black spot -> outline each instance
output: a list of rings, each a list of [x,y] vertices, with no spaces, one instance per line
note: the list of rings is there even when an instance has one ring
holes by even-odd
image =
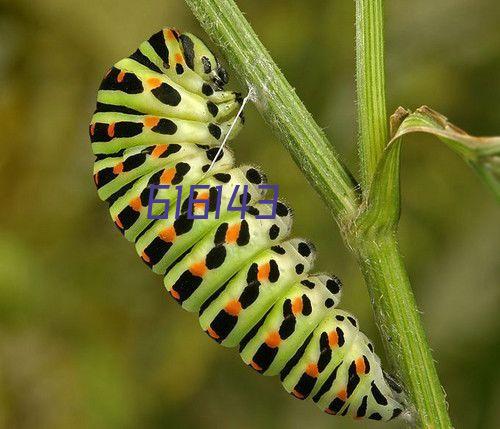
[[[283,304],[283,310],[282,308],[284,318],[286,318],[290,316],[293,316],[292,305],[291,301],[290,299],[286,299]]]
[[[340,291],[342,284],[340,280],[335,276],[334,276],[326,281],[326,286],[329,291],[333,294],[338,294]]]
[[[269,236],[271,240],[275,240],[279,235],[280,229],[277,224],[274,224],[270,227],[269,232]]]
[[[328,408],[333,414],[337,414],[346,402],[337,397],[329,404]]]
[[[342,321],[346,318],[345,317],[341,315],[337,315],[335,316],[336,320],[341,321]]]
[[[204,153],[209,161],[214,161],[216,156],[217,156],[217,161],[218,161],[223,158],[224,152],[222,151],[221,150],[219,154],[219,147],[213,147],[209,149]]]
[[[368,374],[370,371],[370,364],[366,356],[364,355],[363,354],[363,358],[365,369],[364,374]]]
[[[219,111],[219,110],[216,104],[215,104],[211,101],[207,101],[207,106],[208,110],[213,117],[216,117]]]
[[[183,64],[177,63],[175,69],[176,69],[176,73],[179,75],[183,74],[184,70],[183,66],[181,65]]]
[[[239,199],[239,201],[242,206],[245,205],[249,204],[251,200],[251,194],[248,192],[240,194]]]
[[[181,303],[189,298],[203,282],[202,278],[194,275],[188,270],[186,270],[173,285],[172,289],[180,295],[177,301]]]
[[[258,271],[258,264],[253,262],[248,270],[246,280],[247,284],[250,284],[257,281]]]
[[[286,250],[282,247],[278,245],[274,245],[276,246],[272,246],[271,249],[272,250],[276,253],[282,255],[286,253]]]
[[[281,217],[284,217],[288,215],[289,214],[289,210],[287,206],[280,202],[277,202],[276,211],[277,215]]]
[[[246,173],[246,177],[249,182],[254,184],[258,184],[262,183],[262,177],[258,170],[257,170],[253,168],[249,168]]]
[[[312,312],[312,305],[310,300],[307,295],[303,294],[302,297],[303,306],[302,310],[302,314],[305,316],[307,316],[311,314]]]
[[[194,57],[195,59],[194,45],[193,41],[186,35],[182,33],[179,37],[181,44],[182,44],[183,52],[187,66],[190,68],[194,70]]]
[[[217,229],[214,238],[214,243],[215,245],[219,245],[225,242],[225,238],[228,228],[228,224],[229,223],[225,222],[221,224],[220,224]]]
[[[338,338],[338,346],[341,347],[345,344],[345,339],[343,330],[337,326],[336,331]]]
[[[228,183],[231,179],[231,175],[226,173],[218,173],[213,176],[216,180],[217,180],[223,183]]]
[[[211,321],[210,327],[216,332],[219,337],[216,341],[221,342],[227,337],[237,324],[238,318],[239,317],[228,314],[225,310],[221,310],[216,316],[212,322]]]
[[[146,56],[138,49],[128,57],[132,59],[140,64],[141,64],[153,71],[157,72],[158,73],[162,73],[162,70],[157,66]],[[165,68],[169,68],[168,63],[168,59],[166,64],[164,64]],[[167,59],[168,57],[168,49],[165,45],[165,50],[167,53]]]
[[[311,249],[308,244],[304,242],[300,242],[298,245],[298,250],[299,254],[305,257],[308,257],[311,253]]]
[[[246,212],[251,215],[255,217],[255,216],[259,215],[260,211],[255,207],[253,206],[249,206],[246,208]]]
[[[168,50],[166,45],[164,36],[163,31],[160,31],[151,36],[148,41],[153,48],[156,53],[162,60],[164,62],[168,63]]]
[[[168,243],[158,237],[157,237],[143,250],[150,259],[150,266],[156,265],[159,261],[160,262],[167,253],[171,247],[173,243]]]
[[[192,219],[188,219],[187,214],[181,214],[174,222],[173,227],[174,225],[175,232],[177,236],[182,235],[190,231],[192,228],[194,220]]]
[[[174,186],[182,182],[185,175],[190,171],[191,167],[188,163],[182,162],[180,162],[175,166],[176,172],[171,182]]]
[[[378,388],[376,385],[374,381],[372,381],[371,384],[371,392],[376,402],[381,405],[387,405],[388,403],[387,399]]]
[[[397,408],[396,407],[393,411],[393,413],[390,419],[392,420],[393,419],[397,417],[401,414],[402,410],[403,409]]]
[[[292,315],[284,319],[279,329],[279,334],[280,338],[284,340],[288,338],[291,334],[292,335],[295,329],[296,322],[296,318]]]
[[[326,348],[321,351],[320,356],[318,360],[318,368],[319,372],[322,372],[327,366],[331,360],[332,356],[332,351],[330,348]],[[327,342],[328,342],[328,337],[325,332],[321,335],[325,334]]]
[[[123,76],[122,80],[119,83],[117,79],[121,71],[114,66],[101,83],[99,90],[103,90],[120,91],[124,92],[128,94],[139,94],[143,92],[144,88],[140,79],[136,75],[131,72],[126,72]]]
[[[209,96],[213,95],[214,91],[212,87],[208,84],[207,83],[203,83],[202,88],[202,93],[207,96]]]
[[[299,264],[296,265],[295,268],[296,273],[300,275],[301,274],[304,272],[304,267],[305,269],[304,265],[299,263]]]
[[[144,113],[126,106],[120,105],[115,105],[98,102],[97,101],[95,113],[102,112],[115,112],[128,114],[135,115],[143,115]]]
[[[221,128],[218,126],[212,123],[211,122],[208,126],[208,129],[210,133],[214,138],[218,140],[221,136]]]
[[[252,360],[262,369],[257,371],[261,373],[266,371],[272,363],[274,359],[278,353],[280,347],[269,347],[266,343],[262,343],[254,355]]]
[[[166,83],[162,83],[159,87],[155,88],[151,91],[154,96],[162,103],[171,106],[177,106],[181,100],[181,96],[179,92],[174,88]]]
[[[143,165],[146,159],[146,155],[142,153],[138,153],[130,156],[123,161],[123,172],[127,172],[135,169]]]
[[[374,420],[382,420],[382,416],[378,413],[376,412],[372,414],[367,418]]]
[[[370,351],[373,353],[374,351],[373,345],[370,343],[367,344],[367,345]]]
[[[210,270],[220,267],[224,263],[226,256],[226,249],[224,245],[218,245],[211,249],[208,253],[206,257],[206,267]]]
[[[120,221],[123,226],[123,230],[127,230],[138,220],[140,216],[140,212],[133,209],[129,206],[126,206],[120,213],[118,217]]]
[[[250,240],[249,225],[247,221],[242,219],[239,234],[236,242],[238,246],[244,246],[248,244]]]
[[[279,278],[280,277],[280,273],[278,265],[274,259],[271,259],[269,262],[270,266],[270,270],[268,278],[271,283],[275,283]]]
[[[158,123],[158,124],[153,127],[152,126],[152,131],[156,133],[167,135],[172,135],[176,133],[178,127],[177,126],[172,120],[165,118],[161,118]]]
[[[347,318],[351,324],[355,327],[357,326],[356,320],[353,317],[349,316]]]
[[[366,415],[367,407],[367,402],[368,396],[365,395],[362,400],[361,404],[358,408],[356,413],[356,417],[363,417]]]
[[[360,381],[360,377],[357,374],[355,361],[352,361],[348,369],[348,377],[347,390],[346,388],[347,393],[347,397],[350,397],[353,392],[358,385]]]
[[[334,304],[335,304],[333,299],[329,298],[325,300],[325,306],[328,308],[330,308],[334,306]]]
[[[310,289],[314,289],[315,285],[315,283],[307,279],[301,281],[301,284],[309,288]]]
[[[258,297],[259,293],[259,288],[260,284],[261,283],[257,282],[248,285],[244,288],[239,298],[240,303],[243,309],[247,308],[255,302]]]
[[[206,56],[202,56],[201,59],[204,69],[204,73],[207,74],[209,74],[212,70],[212,66],[210,61]]]

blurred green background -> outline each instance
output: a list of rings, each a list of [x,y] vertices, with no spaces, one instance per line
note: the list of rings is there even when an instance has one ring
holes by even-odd
[[[236,352],[219,347],[200,331],[196,317],[180,310],[165,294],[160,279],[146,269],[110,222],[105,205],[98,200],[91,177],[92,158],[87,136],[87,125],[94,107],[96,90],[107,66],[130,53],[153,32],[169,24],[205,36],[181,0],[1,1],[0,6],[0,111],[1,123],[0,189],[3,208],[0,215],[0,428],[299,428],[404,427],[400,424],[357,423],[323,414],[310,403],[293,400],[281,388],[277,379],[260,377],[243,366]],[[400,234],[402,247],[457,428],[496,428],[500,426],[499,339],[499,208],[475,175],[454,155],[433,139],[418,136],[408,139],[403,158],[403,211]],[[387,66],[389,111],[400,105],[413,109],[424,103],[447,115],[453,122],[472,133],[486,135],[500,132],[500,6],[496,0],[416,0],[411,2],[387,1]],[[238,3],[300,96],[351,167],[356,172],[354,65],[354,1],[325,1],[245,0]],[[280,194],[296,209],[295,234],[313,239],[319,251],[317,269],[336,272],[345,283],[342,307],[356,314],[384,360],[366,291],[359,272],[324,207],[288,155],[265,126],[253,107],[247,108],[247,125],[233,146],[239,161],[263,166],[271,182],[280,184]],[[244,88],[233,79],[233,88]]]

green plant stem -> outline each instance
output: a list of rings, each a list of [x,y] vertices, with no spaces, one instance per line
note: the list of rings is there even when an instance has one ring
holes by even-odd
[[[186,0],[205,30],[222,51],[242,80],[254,90],[257,108],[330,208],[342,231],[348,245],[356,254],[372,298],[374,311],[387,353],[409,396],[410,407],[415,408],[423,428],[451,428],[447,412],[446,405],[407,275],[395,239],[397,216],[393,214],[390,232],[383,228],[386,218],[369,215],[369,228],[363,222],[363,213],[368,211],[369,201],[359,201],[349,173],[342,164],[321,130],[314,121],[263,46],[233,0]],[[359,103],[364,109],[360,116],[362,122],[361,139],[364,177],[371,179],[387,139],[383,68],[382,1],[375,0],[376,8],[368,7],[369,1],[358,16],[358,30],[365,33],[358,49],[369,50],[376,49],[379,54],[366,54],[363,60],[362,87]],[[383,192],[378,203],[384,205]],[[377,84],[365,79],[375,77]],[[378,88],[372,93],[373,84]]]
[[[437,429],[452,427],[443,390],[441,386],[411,287],[409,279],[393,233],[378,235],[375,240],[368,237],[360,238],[356,247],[360,266],[368,286],[377,324],[394,373],[398,379],[403,380],[405,389],[416,412],[417,427]]]
[[[337,154],[321,129],[315,122],[254,32],[247,21],[232,0],[185,0],[206,31],[219,46],[241,78],[254,92],[256,105],[265,120],[276,133],[291,155],[340,222],[352,217],[358,205],[356,193],[352,178],[339,159]]]
[[[359,140],[358,148],[360,156],[361,174],[361,181],[364,191],[368,191],[371,181],[388,139],[388,126],[385,97],[384,52],[384,25],[383,8],[384,0],[356,0],[356,69]]]

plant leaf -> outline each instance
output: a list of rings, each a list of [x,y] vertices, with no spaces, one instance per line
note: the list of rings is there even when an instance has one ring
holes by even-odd
[[[496,197],[500,200],[500,137],[477,137],[470,135],[456,126],[450,123],[446,117],[426,106],[422,106],[413,113],[409,113],[406,117],[402,117],[404,109],[399,108],[391,119],[391,130],[395,131],[388,147],[396,140],[406,134],[418,132],[428,133],[437,137],[474,169],[488,187],[492,190]]]
[[[437,137],[474,169],[488,187],[492,190],[496,197],[500,202],[500,137],[478,137],[472,136],[449,122],[446,117],[426,106],[422,106],[413,113],[400,106],[390,118],[391,137],[378,164],[367,199],[358,220],[358,224],[365,233],[378,234],[395,230],[400,215],[400,155],[403,138],[407,134],[419,132],[429,133]]]

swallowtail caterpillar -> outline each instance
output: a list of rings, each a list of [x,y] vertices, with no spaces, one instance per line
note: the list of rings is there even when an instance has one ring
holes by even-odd
[[[212,52],[194,35],[167,28],[153,35],[130,56],[119,61],[110,69],[102,82],[97,95],[97,107],[90,124],[90,138],[95,156],[94,179],[100,199],[108,202],[112,220],[125,237],[133,243],[139,256],[155,272],[162,275],[167,292],[187,311],[198,312],[201,328],[214,340],[226,347],[238,347],[242,360],[260,374],[279,376],[285,390],[299,399],[311,398],[326,413],[385,421],[396,418],[402,411],[399,388],[384,372],[369,340],[359,329],[357,320],[347,312],[337,309],[341,293],[341,283],[336,277],[324,274],[308,274],[313,265],[314,249],[308,241],[289,237],[292,221],[290,209],[280,201],[276,204],[276,218],[260,219],[271,210],[268,205],[260,203],[265,176],[253,166],[235,167],[231,151],[218,149],[232,124],[237,121],[232,137],[236,135],[243,121],[239,111],[242,100],[240,94],[222,89],[228,80],[226,72]],[[179,217],[174,216],[174,207],[170,208],[168,219],[151,220],[148,215],[149,185],[209,185],[207,191],[196,196],[207,201],[208,219],[193,219],[188,216],[187,196],[182,193]],[[221,216],[215,216],[215,200],[219,197],[225,202],[234,194],[247,203],[245,218],[222,207]],[[176,201],[177,191],[173,187],[156,190],[155,198]],[[249,192],[245,196],[235,185],[247,185]],[[202,209],[195,204],[192,210],[195,214]]]

